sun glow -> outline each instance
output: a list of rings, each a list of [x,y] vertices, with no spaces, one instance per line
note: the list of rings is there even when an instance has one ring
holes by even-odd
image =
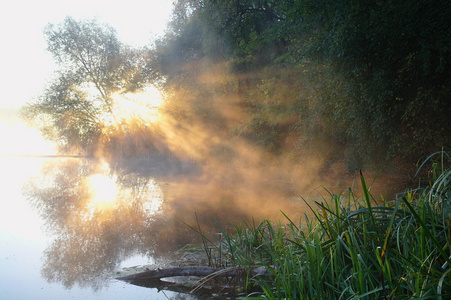
[[[114,109],[116,116],[120,122],[129,123],[138,121],[147,125],[157,122],[159,119],[159,109],[163,102],[163,96],[160,91],[153,87],[149,87],[138,93],[116,93],[112,95],[114,105]]]
[[[115,181],[115,177],[111,177],[107,175],[99,174],[95,174],[89,178],[89,183],[92,195],[90,202],[90,204],[98,208],[104,209],[112,207],[116,201],[116,197],[118,193],[118,189]]]

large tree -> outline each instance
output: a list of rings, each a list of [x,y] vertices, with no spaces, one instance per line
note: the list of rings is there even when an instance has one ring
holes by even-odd
[[[93,152],[101,138],[115,131],[122,130],[124,125],[116,114],[113,94],[121,92],[134,91],[142,86],[145,76],[141,66],[144,66],[143,51],[134,50],[127,47],[118,40],[115,30],[108,25],[100,24],[95,20],[76,21],[68,16],[60,25],[49,24],[44,32],[47,37],[48,49],[53,55],[60,67],[54,80],[37,100],[24,108],[25,117],[39,127],[47,138],[58,143],[62,149],[71,150],[77,149]]]

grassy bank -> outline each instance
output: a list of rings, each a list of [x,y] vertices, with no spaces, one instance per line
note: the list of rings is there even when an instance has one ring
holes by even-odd
[[[426,299],[449,299],[451,295],[451,251],[450,247],[451,233],[451,169],[445,169],[443,162],[433,168],[429,182],[423,183],[424,187],[406,192],[394,200],[378,199],[372,196],[363,175],[361,179],[363,193],[359,198],[351,189],[338,194],[332,194],[315,202],[307,201],[314,218],[305,216],[295,221],[285,216],[287,222],[275,224],[268,220],[255,224],[231,224],[234,234],[229,234],[229,228],[220,227],[222,232],[217,238],[210,239],[203,235],[204,245],[212,265],[248,269],[252,267],[263,267],[265,271],[262,276],[249,272],[244,282],[246,299],[323,299],[401,299],[405,298]]]

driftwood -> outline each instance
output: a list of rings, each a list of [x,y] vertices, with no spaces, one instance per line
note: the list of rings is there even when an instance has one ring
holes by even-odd
[[[178,267],[163,269],[149,270],[135,274],[117,278],[119,280],[127,281],[138,280],[153,280],[171,277],[190,276],[218,278],[229,277],[236,277],[241,275],[246,274],[247,270],[243,268],[228,268],[220,269],[203,266],[190,266],[186,267]],[[262,267],[251,268],[250,270],[253,275],[266,275],[266,270]]]
[[[223,286],[215,284],[211,285],[206,285],[210,280],[220,278],[225,278],[233,280],[240,280],[244,275],[248,274],[252,276],[270,276],[271,273],[264,267],[238,268],[214,268],[203,266],[187,266],[183,267],[178,267],[163,269],[150,270],[126,276],[115,278],[119,280],[125,281],[131,284],[149,288],[155,288],[159,290],[165,290],[182,293],[198,295],[198,299],[229,299],[228,296],[237,296],[237,291],[234,287],[236,283],[231,286],[227,284]],[[201,277],[193,282],[187,281],[183,283],[179,283],[161,280],[161,279],[173,277]]]

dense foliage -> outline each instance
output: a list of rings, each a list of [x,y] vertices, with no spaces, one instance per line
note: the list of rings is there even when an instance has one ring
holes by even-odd
[[[58,76],[39,99],[25,109],[25,115],[51,139],[68,151],[75,149],[91,153],[103,143],[111,144],[124,139],[125,134],[134,143],[141,139],[149,139],[140,145],[151,145],[151,151],[115,151],[127,155],[139,155],[162,149],[167,152],[174,151],[174,146],[163,146],[171,139],[163,133],[169,131],[167,125],[154,128],[142,123],[136,132],[130,129],[130,124],[118,119],[118,108],[112,99],[115,94],[139,91],[149,83],[160,88],[166,95],[164,109],[161,113],[176,126],[196,126],[196,131],[204,131],[207,136],[213,133],[221,142],[206,146],[212,149],[210,154],[221,160],[235,156],[238,140],[277,157],[305,159],[322,157],[323,163],[340,161],[347,172],[382,162],[415,162],[419,157],[451,145],[451,89],[450,56],[451,34],[451,4],[447,0],[403,2],[389,0],[373,1],[287,0],[283,1],[261,0],[175,0],[173,15],[166,34],[146,49],[132,50],[118,41],[114,30],[93,20],[76,21],[68,17],[61,25],[49,25],[45,31],[49,50],[62,67]],[[162,147],[154,147],[156,138]],[[197,157],[206,157],[204,152]]]
[[[334,152],[339,157],[346,157],[350,169],[362,167],[362,162],[386,160],[398,156],[411,160],[441,147],[449,147],[451,139],[449,114],[451,110],[450,93],[451,80],[450,68],[451,22],[448,17],[451,7],[448,1],[417,1],[413,3],[394,1],[275,1],[235,0],[231,1],[178,1],[171,30],[155,47],[161,73],[167,79],[166,87],[191,95],[174,113],[214,124],[221,124],[220,108],[231,107],[245,111],[246,115],[231,126],[230,131],[276,154],[287,153],[295,155],[322,151],[324,155]],[[204,77],[213,78],[207,84]]]

